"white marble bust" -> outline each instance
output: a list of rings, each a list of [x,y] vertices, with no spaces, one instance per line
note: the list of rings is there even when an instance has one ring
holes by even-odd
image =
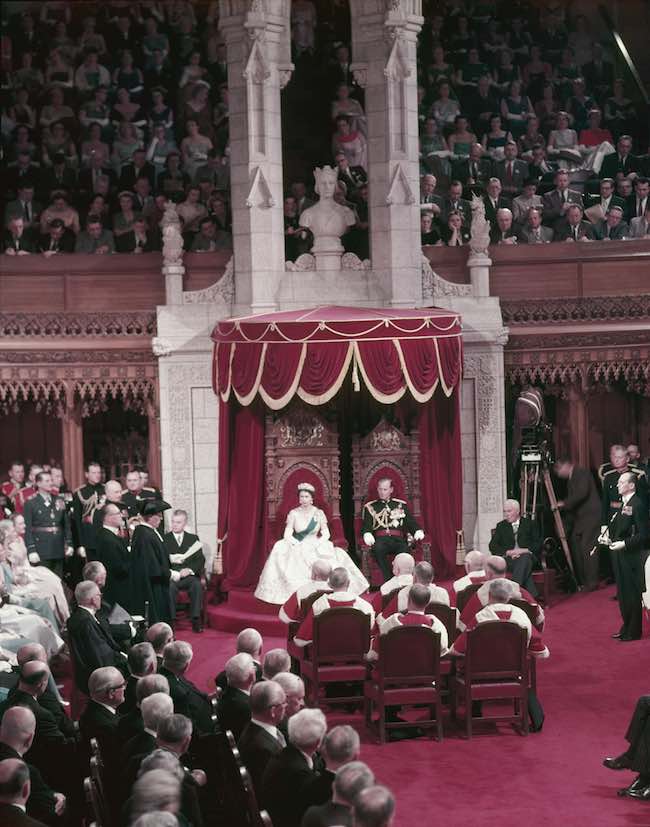
[[[336,203],[333,198],[337,182],[337,171],[329,166],[314,169],[315,190],[321,198],[315,205],[304,210],[300,217],[299,224],[311,230],[314,237],[312,252],[318,257],[318,253],[329,254],[341,254],[344,250],[339,238],[356,222],[354,212],[349,208]]]

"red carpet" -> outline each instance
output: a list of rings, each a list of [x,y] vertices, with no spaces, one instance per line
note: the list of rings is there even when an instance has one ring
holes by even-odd
[[[613,587],[597,592],[561,600],[548,611],[546,638],[552,657],[538,665],[538,692],[547,716],[543,732],[523,738],[507,726],[478,730],[471,742],[459,738],[447,722],[443,744],[425,738],[380,746],[372,741],[357,717],[351,721],[362,734],[362,759],[370,765],[380,781],[387,783],[397,794],[396,827],[429,827],[433,825],[487,827],[537,827],[543,825],[574,827],[650,827],[650,804],[617,798],[616,790],[633,780],[632,773],[607,771],[601,764],[603,756],[619,754],[626,746],[623,736],[637,696],[650,692],[649,640],[622,644],[610,637],[620,624],[616,603],[610,599]],[[206,688],[233,650],[234,635],[209,629],[202,635],[179,633],[196,647],[190,675],[201,686]],[[266,637],[265,649],[284,644],[281,638]],[[344,721],[330,715],[330,721]]]

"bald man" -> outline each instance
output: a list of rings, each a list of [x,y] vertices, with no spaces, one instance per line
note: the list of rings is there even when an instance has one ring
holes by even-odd
[[[485,568],[486,555],[477,550],[472,550],[465,555],[464,564],[466,574],[453,582],[454,593],[457,594],[473,584],[485,582],[486,577]]]
[[[103,599],[112,606],[116,603],[129,610],[131,602],[130,587],[130,557],[128,539],[124,537],[124,517],[120,502],[108,501],[100,511],[102,525],[97,531],[97,558],[104,566],[106,570],[106,581],[103,591]],[[109,481],[108,486],[115,481]]]
[[[330,592],[331,589],[327,581],[332,569],[331,565],[328,561],[318,558],[311,566],[311,579],[298,588],[279,609],[279,618],[284,624],[299,623],[305,618],[305,604],[311,596],[318,592],[323,593]]]
[[[525,588],[534,598],[538,597],[537,590],[533,581],[532,573],[536,557],[540,553],[542,544],[536,525],[530,518],[521,516],[519,503],[512,498],[505,501],[503,511],[504,519],[497,524],[488,548],[493,554],[506,558],[507,569],[514,581]]]
[[[379,591],[374,594],[369,600],[375,611],[375,612],[381,612],[383,600],[393,593],[398,591],[402,588],[409,587],[413,584],[413,573],[415,566],[415,559],[409,552],[401,552],[396,554],[393,560],[392,569],[393,576],[382,584]]]
[[[17,759],[22,760],[25,753],[29,751],[35,735],[36,727],[36,720],[32,710],[22,706],[17,706],[9,709],[5,712],[0,725],[0,762],[9,759]],[[62,814],[65,808],[66,800],[64,794],[53,791],[46,783],[37,767],[32,764],[26,763],[29,770],[31,790],[27,805],[27,813],[34,818],[49,821]]]
[[[29,769],[23,761],[13,758],[0,762],[0,823],[5,827],[45,827],[44,823],[32,818],[26,814],[26,804],[31,792]]]

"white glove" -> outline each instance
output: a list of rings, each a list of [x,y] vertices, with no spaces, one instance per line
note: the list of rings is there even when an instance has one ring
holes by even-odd
[[[607,530],[608,526],[606,525],[601,525],[600,530],[600,534],[602,535]]]
[[[179,553],[174,553],[176,554],[170,554],[170,562],[173,564],[178,564],[183,562],[183,554]]]
[[[86,559],[87,555],[85,548],[82,546],[77,549],[77,553],[80,558],[85,559]]]
[[[413,533],[414,540],[419,541],[423,540],[425,535],[424,536],[424,531],[420,529],[418,529]]]
[[[12,668],[11,664],[7,661],[0,661],[0,672],[11,672]]]
[[[74,552],[74,548],[71,546],[67,546],[65,549],[65,557],[69,557],[73,556]]]
[[[621,551],[625,549],[625,542],[621,540],[615,542],[610,545],[610,549],[613,551]]]
[[[33,565],[38,565],[40,562],[40,557],[37,552],[31,552],[28,556],[29,562]]]
[[[373,534],[369,532],[365,532],[363,535],[363,539],[365,544],[369,547],[373,546],[375,542],[375,538]]]
[[[172,571],[171,574],[170,572],[172,581],[176,582],[180,580],[180,573],[176,571]]]

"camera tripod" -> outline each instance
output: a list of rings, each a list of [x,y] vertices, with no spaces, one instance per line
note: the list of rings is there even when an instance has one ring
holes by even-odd
[[[553,518],[556,531],[573,583],[576,584],[575,573],[564,526],[553,487],[547,454],[543,447],[528,447],[522,449],[520,453],[521,472],[520,483],[520,502],[521,514],[535,521],[538,516],[541,486],[543,483]]]

